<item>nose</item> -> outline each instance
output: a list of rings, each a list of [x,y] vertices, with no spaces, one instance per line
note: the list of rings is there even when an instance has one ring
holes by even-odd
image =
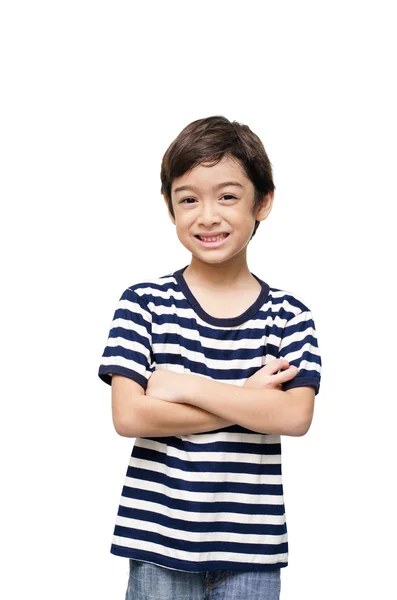
[[[216,203],[208,202],[202,202],[200,213],[198,219],[198,223],[208,227],[214,224],[218,224],[220,221],[220,217],[218,211],[218,207]]]

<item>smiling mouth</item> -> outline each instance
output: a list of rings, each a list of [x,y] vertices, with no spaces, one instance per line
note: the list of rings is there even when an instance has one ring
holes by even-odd
[[[212,236],[204,236],[196,235],[195,237],[205,242],[213,242],[222,240],[229,236],[229,233],[223,233],[218,235]]]

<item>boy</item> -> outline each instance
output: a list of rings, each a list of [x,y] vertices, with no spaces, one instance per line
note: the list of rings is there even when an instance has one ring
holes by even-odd
[[[184,128],[166,151],[161,166],[161,191],[179,240],[192,254],[190,264],[166,275],[129,286],[119,300],[99,370],[99,378],[112,386],[112,413],[115,430],[123,436],[136,438],[124,483],[111,548],[113,554],[129,558],[130,569],[126,600],[163,600],[215,598],[219,600],[277,600],[280,594],[280,569],[288,565],[288,544],[281,471],[281,435],[302,436],[311,425],[315,397],[320,388],[321,361],[313,318],[307,306],[293,294],[270,286],[247,269],[247,247],[259,225],[271,212],[275,189],[270,162],[261,141],[247,126],[216,116],[195,121]]]

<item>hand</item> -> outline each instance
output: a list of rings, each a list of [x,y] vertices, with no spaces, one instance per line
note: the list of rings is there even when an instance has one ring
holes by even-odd
[[[146,395],[171,402],[183,402],[183,389],[186,388],[186,378],[188,374],[183,374],[177,373],[167,370],[160,370],[155,370],[149,378],[146,390]]]
[[[294,378],[299,371],[299,369],[293,365],[289,366],[289,362],[283,359],[274,359],[249,377],[243,385],[250,387],[262,388],[262,387],[282,390],[282,386],[281,384]],[[277,373],[280,369],[285,369],[278,373]]]

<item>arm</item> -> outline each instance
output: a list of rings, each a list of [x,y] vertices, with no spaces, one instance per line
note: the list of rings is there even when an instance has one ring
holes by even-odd
[[[192,378],[200,385],[205,379],[199,376],[188,374],[178,374],[165,370],[156,370],[149,378],[145,394],[144,388],[132,379],[114,374],[112,378],[112,394],[113,420],[116,431],[124,437],[161,437],[175,435],[186,435],[211,431],[227,427],[235,423],[232,419],[225,418],[206,409],[179,401],[181,390],[184,393]],[[250,386],[262,389],[267,386],[281,388],[282,383],[289,380],[295,376],[297,371],[295,367],[290,367],[286,370],[274,375],[278,370],[288,367],[288,362],[284,360],[273,360],[267,365],[261,368],[248,378],[243,384],[244,388]],[[219,384],[226,387],[228,392],[233,388],[240,389],[239,387],[228,384]]]
[[[305,434],[309,424],[314,397],[314,389],[302,387],[283,392],[280,384],[294,378],[299,370],[295,366],[291,366],[286,370],[271,376],[268,374],[288,365],[287,361],[279,359],[272,361],[252,376],[251,382],[246,381],[249,385],[241,386],[220,382],[194,374],[179,374],[163,370],[155,371],[149,379],[148,390],[152,395],[170,403],[183,403],[201,408],[233,423],[237,423],[247,429],[261,433],[271,433],[283,435],[298,436]]]
[[[200,429],[200,432],[226,427],[236,423],[248,429],[265,433],[282,433],[288,435],[301,435],[300,430],[302,423],[299,417],[303,412],[301,408],[305,399],[301,401],[301,397],[291,399],[291,395],[281,391],[282,384],[296,377],[298,369],[281,358],[271,361],[252,375],[240,386],[219,382],[193,374],[180,374],[165,370],[156,370],[149,379],[146,391],[151,402],[160,399],[165,401],[158,415],[150,414],[143,408],[142,419],[150,428],[156,422],[161,429],[165,424],[175,431],[175,423],[169,417],[167,406],[179,405],[185,409],[189,407],[205,411],[199,416],[205,420],[199,424],[206,428],[217,416],[224,421],[216,422],[211,429]],[[234,395],[239,402],[231,402]],[[179,435],[169,431],[168,435]],[[306,391],[303,387],[303,396]],[[269,391],[269,396],[265,395]]]
[[[211,431],[229,426],[231,423],[219,416],[197,407],[181,403],[170,403],[149,395],[145,395],[144,388],[132,379],[114,374],[112,378],[112,400],[113,422],[118,434],[125,437],[161,437],[175,435],[186,435]]]
[[[306,413],[310,396],[314,396],[314,390],[308,387],[308,392],[301,392],[300,395],[278,389],[260,388],[227,384],[188,373],[185,377],[189,378],[185,382],[177,401],[193,405],[236,423],[250,430],[265,433],[295,436],[300,436],[306,434],[308,417]]]

